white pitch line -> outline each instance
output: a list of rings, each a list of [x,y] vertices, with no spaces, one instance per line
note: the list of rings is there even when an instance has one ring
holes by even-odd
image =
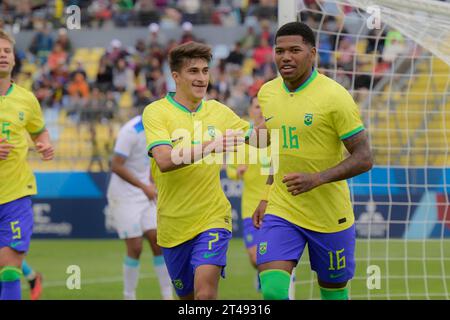
[[[98,278],[83,280],[85,279],[81,278],[81,286],[86,285],[98,284],[107,283],[112,283],[124,281],[122,276],[116,276],[114,277],[110,277]],[[66,285],[66,280],[49,281],[45,281],[45,279],[44,278],[43,284],[43,288],[60,287],[65,287]],[[155,274],[151,273],[152,274],[140,274],[139,279],[153,278],[157,278]],[[24,290],[29,290],[29,287],[26,285],[22,285],[21,289]]]

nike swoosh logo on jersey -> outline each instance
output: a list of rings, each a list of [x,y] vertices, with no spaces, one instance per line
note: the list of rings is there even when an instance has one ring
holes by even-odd
[[[10,247],[13,248],[17,247],[18,246],[23,242],[21,241],[16,241],[18,242],[14,242],[10,243]]]
[[[203,256],[203,258],[207,259],[211,257],[215,256],[219,254],[218,252],[214,253],[211,253],[205,252]]]
[[[172,139],[171,142],[173,143],[181,140],[185,137],[178,137],[180,138]]]
[[[267,122],[273,118],[274,118],[274,116],[270,116],[272,117],[265,118],[265,122]]]

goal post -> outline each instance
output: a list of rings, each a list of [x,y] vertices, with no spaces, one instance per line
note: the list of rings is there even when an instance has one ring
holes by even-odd
[[[279,25],[295,20],[307,23],[315,31],[317,52],[316,66],[320,72],[336,80],[350,92],[359,106],[374,156],[375,165],[372,171],[349,180],[355,214],[357,238],[356,252],[357,266],[355,276],[349,286],[352,299],[449,299],[450,295],[450,169],[450,99],[450,3],[428,0],[279,0]],[[310,271],[308,257],[303,257],[297,270],[297,299],[316,299],[320,297],[315,274]],[[295,5],[295,19],[291,16]]]

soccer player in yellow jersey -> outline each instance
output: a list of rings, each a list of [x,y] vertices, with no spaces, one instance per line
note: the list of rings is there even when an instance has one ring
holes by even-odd
[[[231,207],[221,187],[220,172],[224,152],[232,150],[242,143],[252,130],[248,122],[241,119],[228,107],[214,100],[203,101],[209,81],[209,70],[208,65],[212,57],[210,48],[202,43],[190,42],[176,47],[169,53],[169,60],[172,76],[176,84],[176,92],[168,93],[166,97],[148,105],[143,114],[143,120],[147,141],[149,155],[153,157],[151,168],[158,192],[157,209],[157,241],[162,248],[165,261],[177,295],[182,299],[216,299],[220,275],[224,276],[224,270],[226,263],[226,253],[231,235]]]
[[[321,74],[313,67],[316,55],[314,34],[308,26],[299,22],[291,22],[280,27],[275,36],[275,62],[281,76],[263,85],[258,94],[258,98],[271,138],[275,130],[279,135],[279,166],[273,177],[273,181],[267,201],[262,201],[255,212],[253,218],[256,227],[260,228],[257,234],[257,262],[264,299],[288,299],[290,274],[300,258],[307,243],[311,267],[317,274],[322,300],[348,300],[347,281],[354,276],[355,262],[354,256],[355,240],[354,215],[346,180],[371,169],[372,157],[368,141],[358,109],[351,96],[341,85]],[[343,152],[344,145],[350,155],[344,159]]]
[[[50,138],[45,126],[39,103],[32,93],[17,85],[11,81],[11,73],[15,64],[14,55],[14,40],[0,29],[0,300],[21,300],[21,294],[20,281],[22,262],[24,255],[28,250],[33,226],[33,215],[30,195],[36,194],[36,183],[32,172],[26,160],[28,149],[27,132],[35,143],[36,151],[42,154],[42,160],[51,160],[55,152],[50,142]]]
[[[243,180],[243,187],[241,201],[241,213],[243,228],[243,238],[251,264],[256,270],[256,232],[259,230],[254,227],[252,220],[252,215],[257,207],[264,193],[267,178],[271,171],[270,158],[270,148],[262,149],[258,149],[249,145],[245,145],[246,149],[246,156],[243,163],[238,163],[228,164],[226,170],[228,178],[235,180]],[[253,97],[250,105],[248,109],[248,114],[250,119],[256,128],[264,124],[264,119],[257,97]],[[294,275],[294,271],[289,291],[289,295],[290,299],[294,299],[295,294]],[[250,163],[249,152],[253,153],[256,163]],[[259,275],[257,275],[257,289],[260,290],[259,285]]]

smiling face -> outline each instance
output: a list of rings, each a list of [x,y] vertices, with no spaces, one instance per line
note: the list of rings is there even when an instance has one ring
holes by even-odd
[[[0,78],[4,78],[10,76],[15,64],[14,52],[12,43],[6,39],[0,38]]]
[[[298,35],[287,35],[285,36],[280,36],[276,39],[275,52],[275,62],[282,78],[289,84],[298,85],[302,83],[309,75],[312,69],[313,64],[315,60],[316,48],[305,42],[302,36]]]
[[[181,94],[187,99],[191,101],[200,101],[206,94],[207,89],[209,81],[209,68],[208,63],[205,59],[197,58],[191,59],[186,59],[183,64],[179,71],[173,71],[172,75],[176,84],[177,94]]]

